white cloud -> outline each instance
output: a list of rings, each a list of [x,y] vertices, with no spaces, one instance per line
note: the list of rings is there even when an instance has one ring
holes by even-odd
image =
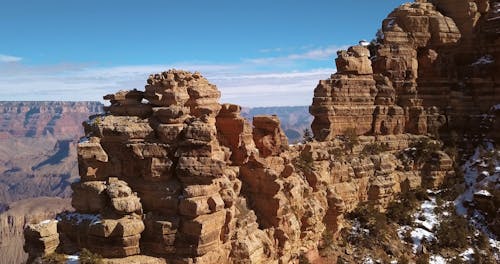
[[[245,106],[279,106],[302,105],[310,105],[312,101],[313,92],[319,80],[328,78],[336,69],[316,69],[315,70],[288,72],[260,73],[228,74],[217,74],[213,75],[207,74],[207,77],[211,82],[216,84],[221,91],[222,95],[221,101],[227,103],[233,103]]]
[[[149,74],[163,71],[174,67],[169,66],[155,65],[124,66],[116,67],[91,67],[83,65],[41,67],[26,66],[17,64],[13,71],[3,70],[10,68],[0,66],[0,100],[59,100],[82,101],[102,101],[102,96],[123,89],[137,88],[142,90]],[[176,64],[175,68],[201,72],[210,82],[216,84],[222,94],[221,102],[240,104],[244,106],[271,106],[294,105],[310,105],[313,95],[313,91],[319,80],[327,78],[335,69],[319,69],[303,71],[273,72],[268,73],[258,72],[242,64],[238,65]]]
[[[257,64],[282,63],[290,63],[294,61],[301,60],[324,60],[331,59],[336,56],[337,50],[345,49],[349,46],[329,46],[325,48],[317,48],[308,50],[304,52],[285,55],[286,56],[279,56],[259,58],[249,59],[245,59],[246,62]]]
[[[172,68],[201,72],[210,82],[217,85],[222,94],[221,102],[233,103],[245,106],[266,106],[307,105],[311,104],[314,89],[319,80],[328,78],[336,70],[332,68],[327,68],[300,70],[294,70],[304,65],[293,63],[298,61],[332,59],[338,50],[345,47],[330,46],[322,49],[297,49],[305,52],[278,57],[259,58],[232,64],[224,64],[192,63],[186,62],[169,65],[126,65],[110,67],[103,67],[81,64],[68,64],[31,66],[20,63],[0,64],[0,100],[60,100],[83,101],[102,101],[102,96],[119,90],[136,88],[142,90],[149,74],[163,71]],[[8,61],[13,62],[17,59],[11,56]]]
[[[9,63],[18,62],[22,60],[22,58],[20,57],[12,56],[8,55],[0,54],[0,63]]]

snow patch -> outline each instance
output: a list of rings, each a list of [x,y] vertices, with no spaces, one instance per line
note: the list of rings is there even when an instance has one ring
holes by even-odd
[[[78,142],[79,143],[88,143],[90,142],[90,138],[86,136],[81,138],[80,138]]]
[[[483,65],[490,64],[495,62],[493,57],[490,55],[485,55],[481,57],[477,60],[477,61],[471,64],[472,66]]]
[[[473,260],[474,250],[471,248],[466,249],[464,252],[463,252],[459,254],[459,255],[463,261],[471,261]]]
[[[44,225],[49,223],[52,221],[50,220],[44,220],[39,223],[40,225]]]
[[[359,220],[355,219],[352,226],[352,232],[355,234],[369,234],[369,230],[367,229],[362,228],[360,223]]]
[[[436,200],[433,196],[431,200],[427,200],[422,203],[420,211],[414,214],[415,218],[416,217],[415,223],[416,223],[425,228],[426,230],[431,231],[435,228],[434,227],[438,225],[438,220],[437,216],[434,212],[434,209],[437,207]]]
[[[424,238],[425,238],[426,241],[431,241],[435,239],[435,237],[434,233],[431,232],[421,228],[417,228],[411,232],[411,235],[413,243],[413,250],[415,254],[421,245]]]
[[[56,222],[56,223],[59,221],[52,219],[47,219],[35,224],[35,226],[41,227],[47,225],[52,222]]]
[[[435,232],[442,218],[449,214],[449,212],[443,211],[438,214],[435,209],[437,208],[437,204],[435,195],[441,191],[426,190],[429,195],[429,199],[422,202],[420,208],[417,212],[413,214],[413,222],[412,226],[401,226],[398,230],[398,235],[403,241],[406,235],[409,231],[410,233],[413,253],[417,253],[422,246],[424,240],[428,242],[435,241],[437,238]],[[440,256],[436,256],[436,262],[430,262],[433,263],[440,263]]]
[[[63,217],[68,220],[70,221],[74,221],[77,223],[75,224],[80,224],[85,221],[91,222],[90,223],[90,225],[94,225],[99,223],[101,222],[101,218],[100,214],[95,215],[91,214],[85,214],[73,212],[69,213],[67,213],[62,216],[61,218]]]
[[[439,255],[432,255],[429,260],[429,264],[447,264],[446,259]]]
[[[456,198],[454,202],[457,214],[462,215],[466,215],[469,222],[476,230],[484,233],[488,238],[489,244],[494,250],[495,259],[500,260],[500,240],[489,230],[487,222],[482,212],[473,207],[469,208],[469,210],[463,205],[473,203],[475,194],[479,195],[488,196],[492,195],[486,189],[500,180],[500,174],[498,169],[496,168],[500,166],[500,160],[493,160],[495,167],[495,173],[491,174],[487,172],[478,170],[482,164],[486,162],[488,158],[482,158],[480,153],[496,151],[491,141],[492,140],[484,140],[483,145],[476,148],[473,155],[466,162],[463,167],[466,190]],[[478,177],[481,173],[484,177]]]
[[[487,196],[491,197],[492,195],[489,191],[485,190],[482,190],[475,192],[474,195]]]
[[[58,222],[57,220],[49,219],[45,220],[44,220],[36,224],[38,226],[44,226],[54,221],[57,222]]]
[[[79,255],[68,255],[66,258],[66,264],[78,264],[80,263],[79,259]]]
[[[375,262],[370,257],[366,257],[364,258],[362,263],[365,264],[375,264]]]

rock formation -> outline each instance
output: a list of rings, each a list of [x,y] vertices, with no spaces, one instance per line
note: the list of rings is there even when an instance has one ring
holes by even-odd
[[[47,255],[54,253],[58,246],[60,241],[59,239],[59,235],[57,231],[57,220],[45,220],[37,224],[29,224],[24,231],[24,235],[26,246],[25,251],[29,253],[30,257],[35,257]]]
[[[309,110],[315,118],[311,126],[317,140],[329,140],[336,136],[341,135],[348,129],[352,128],[359,135],[400,134],[404,132],[405,118],[403,109],[395,104],[395,93],[391,82],[382,76],[378,75],[374,77],[372,66],[369,58],[370,54],[368,48],[361,46],[354,46],[345,51],[340,51],[336,60],[338,73],[333,74],[329,80],[320,81],[314,92],[313,103]]]
[[[328,80],[320,81],[316,89],[310,112],[315,117],[312,127],[317,140],[326,140],[341,134],[348,128],[354,128],[359,135],[369,135],[409,133],[418,134],[435,133],[443,126],[454,127],[463,130],[465,125],[479,125],[480,119],[471,114],[485,113],[491,107],[500,101],[498,81],[495,79],[498,72],[498,32],[493,30],[498,14],[497,9],[498,3],[489,1],[446,1],[434,0],[404,4],[389,14],[382,24],[382,28],[377,35],[378,39],[369,46],[370,50],[360,46],[355,46],[339,52],[336,61],[338,71]]]
[[[359,202],[369,201],[383,210],[396,192],[412,190],[424,183],[435,186],[450,174],[451,166],[444,153],[435,166],[410,168],[392,152],[369,155],[347,161],[344,154],[334,151],[345,148],[341,139],[290,146],[276,116],[254,116],[252,127],[241,115],[241,108],[236,105],[218,103],[219,91],[198,73],[171,70],[150,77],[145,92],[123,91],[105,97],[113,102],[105,115],[94,116],[84,124],[86,135],[78,145],[78,156],[81,181],[72,184],[73,194],[72,204],[77,212],[60,214],[57,230],[64,241],[63,249],[86,248],[107,258],[124,258],[140,254],[158,256],[181,263],[287,263],[296,261],[301,254],[316,249],[326,231],[336,237],[342,226],[343,215],[355,208]],[[359,154],[364,146],[375,142],[387,142],[391,152],[405,149],[416,136],[399,134],[390,136],[362,137],[360,145],[350,150],[354,154]],[[377,100],[385,104],[393,104],[394,93],[387,78],[378,77],[381,92]],[[354,96],[346,95],[346,101],[355,97],[367,105],[374,103],[375,98],[360,91]],[[40,244],[29,248],[33,255],[37,252],[44,252],[45,248]],[[345,64],[353,69],[357,67],[347,57]],[[372,105],[372,110],[382,112],[387,108]],[[371,77],[370,85],[376,90],[376,79]],[[365,48],[359,47],[357,52],[368,52]]]
[[[316,141],[290,146],[276,116],[254,116],[251,126],[241,115],[241,107],[230,104],[219,105],[220,91],[199,73],[171,70],[149,76],[144,91],[122,91],[104,97],[112,102],[104,115],[94,116],[84,124],[86,136],[78,143],[78,158],[81,181],[72,185],[74,192],[72,202],[77,212],[61,214],[57,232],[66,240],[60,251],[66,252],[68,243],[77,249],[85,247],[108,258],[125,258],[141,254],[161,258],[173,263],[298,263],[302,255],[314,256],[325,237],[337,238],[344,224],[344,215],[352,211],[361,203],[369,203],[382,212],[398,193],[411,191],[421,186],[435,188],[454,175],[452,159],[438,148],[432,149],[424,146],[440,146],[426,134],[437,134],[442,126],[459,125],[469,107],[480,113],[485,107],[467,103],[460,108],[454,108],[457,98],[447,97],[445,87],[467,75],[460,67],[449,67],[448,54],[457,54],[458,46],[467,44],[467,37],[482,38],[482,30],[462,33],[462,27],[482,25],[481,19],[475,22],[468,16],[460,22],[451,10],[448,17],[443,14],[450,5],[446,1],[431,3],[421,0],[416,3],[401,5],[384,20],[379,42],[367,47],[360,45],[339,52],[336,61],[338,72],[317,85],[310,111],[314,118],[312,128]],[[482,98],[475,92],[459,94],[464,103]],[[495,85],[477,89],[498,91]],[[491,14],[486,6],[479,14]],[[483,60],[496,62],[493,55]],[[486,77],[477,81],[484,84]]]
[[[38,197],[36,198],[26,199],[9,204],[5,212],[0,213],[0,257],[3,263],[25,263],[28,258],[28,254],[23,251],[23,244],[27,245],[27,250],[32,252],[35,257],[42,252],[36,250],[32,251],[28,248],[31,246],[29,242],[26,244],[24,239],[23,230],[28,224],[39,223],[49,219],[54,219],[57,215],[63,211],[72,209],[69,199],[63,199],[55,197]],[[30,238],[35,238],[34,246],[40,246],[40,242],[36,241],[39,237],[30,236]],[[46,248],[38,248],[43,250]]]

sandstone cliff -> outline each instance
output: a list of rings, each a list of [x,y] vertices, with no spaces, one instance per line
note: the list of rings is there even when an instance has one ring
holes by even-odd
[[[345,216],[362,204],[368,204],[381,213],[399,193],[410,193],[419,187],[436,188],[455,175],[453,158],[441,150],[442,143],[428,136],[438,137],[444,128],[464,129],[481,121],[480,114],[488,112],[498,100],[496,31],[490,25],[495,13],[485,1],[458,0],[470,9],[462,10],[449,1],[419,1],[396,8],[383,23],[378,41],[368,46],[357,45],[339,53],[336,62],[338,71],[327,80],[319,81],[310,111],[314,118],[312,125],[315,141],[290,146],[277,116],[256,115],[250,124],[241,116],[241,106],[219,103],[220,91],[199,73],[172,70],[150,75],[144,90],[121,91],[103,97],[111,103],[104,115],[96,115],[84,123],[85,137],[77,144],[80,181],[73,184],[72,204],[77,212],[60,214],[57,228],[30,226],[28,230],[36,230],[35,243],[27,243],[27,249],[34,258],[55,251],[54,241],[63,241],[61,251],[69,253],[84,247],[114,261],[126,262],[129,257],[141,254],[176,263],[298,263],[306,254],[310,260],[319,260],[318,249],[328,239],[337,239],[346,223]],[[476,41],[490,38],[492,42],[478,42],[479,49],[465,49]]]
[[[87,248],[108,258],[123,258],[139,254],[159,256],[181,263],[279,263],[295,262],[303,252],[315,251],[326,232],[336,237],[342,226],[343,215],[355,208],[358,203],[368,201],[383,210],[395,193],[411,190],[423,184],[430,186],[439,185],[445,177],[452,175],[451,161],[445,153],[430,166],[413,165],[396,154],[408,148],[410,142],[426,137],[406,134],[360,138],[360,143],[347,148],[347,138],[290,146],[276,116],[255,116],[251,126],[241,115],[241,107],[229,104],[219,105],[219,91],[198,73],[171,70],[150,77],[145,91],[122,91],[104,97],[112,102],[105,115],[94,116],[84,124],[86,136],[78,143],[78,156],[81,181],[72,185],[73,195],[72,204],[78,213],[61,214],[58,226],[59,237],[72,242],[76,248]],[[386,151],[381,153],[361,153],[366,146],[376,142],[388,143]],[[53,244],[46,244],[42,251],[27,247],[31,253],[44,252]]]
[[[354,46],[345,51],[339,52],[336,62],[338,71],[329,80],[321,81],[316,89],[310,112],[315,117],[312,127],[317,139],[324,140],[343,133],[345,129],[351,126],[361,135],[396,134],[404,132],[418,134],[437,133],[441,130],[468,130],[472,127],[478,127],[483,118],[479,115],[485,113],[500,101],[498,75],[499,70],[498,35],[498,3],[494,1],[419,1],[402,5],[389,14],[384,21],[375,41],[368,46]]]

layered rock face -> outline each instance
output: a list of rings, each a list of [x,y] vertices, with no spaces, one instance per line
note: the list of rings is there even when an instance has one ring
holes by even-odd
[[[94,116],[84,124],[86,135],[78,145],[78,158],[81,181],[72,184],[73,193],[72,204],[77,212],[60,214],[57,230],[58,236],[62,242],[58,250],[69,253],[80,248],[86,248],[107,258],[117,258],[124,261],[139,254],[160,257],[176,263],[296,263],[302,253],[316,250],[326,233],[336,238],[342,226],[343,215],[353,210],[359,202],[369,202],[383,210],[396,193],[413,189],[423,184],[434,186],[451,174],[451,162],[439,162],[446,159],[446,154],[430,167],[404,165],[408,162],[396,156],[395,152],[406,148],[417,137],[403,134],[374,137],[363,137],[360,144],[350,150],[353,155],[359,154],[365,145],[385,141],[390,151],[347,160],[343,152],[345,142],[339,139],[290,147],[277,116],[255,116],[251,125],[241,115],[241,108],[236,105],[218,103],[220,92],[198,73],[171,70],[150,76],[145,91],[122,91],[104,97],[112,102],[104,115]],[[387,78],[366,75],[361,82],[381,90],[377,97],[371,97],[347,79],[346,85],[353,85],[351,89],[332,92],[346,95],[345,107],[354,102],[380,112],[378,127],[392,127],[389,120],[394,102],[394,93]],[[339,65],[345,65],[345,71],[338,74],[340,80],[351,71],[361,72],[367,70],[356,63],[367,61],[367,50],[361,47],[351,49],[351,54],[344,54]],[[52,251],[52,245],[36,244],[42,237],[36,237],[28,247],[31,257]]]
[[[314,92],[313,104],[310,108],[310,112],[315,118],[311,127],[317,140],[329,140],[338,135],[342,135],[348,129],[354,129],[356,133],[361,135],[400,134],[404,131],[405,118],[403,109],[395,104],[395,92],[389,79],[379,75],[374,76],[370,58],[369,49],[361,45],[351,47],[346,51],[340,51],[336,60],[338,73],[333,74],[329,80],[320,81]]]
[[[471,118],[471,114],[479,114],[487,112],[491,107],[500,101],[500,88],[496,79],[499,72],[498,63],[498,25],[498,3],[494,1],[474,1],[470,0],[452,1],[422,1],[402,5],[396,9],[384,20],[376,42],[369,46],[370,52],[359,46],[352,47],[347,51],[340,51],[336,60],[338,72],[328,80],[320,82],[316,90],[310,111],[315,117],[312,127],[317,140],[325,140],[341,134],[348,128],[354,128],[358,134],[363,135],[410,133],[418,134],[435,133],[444,125],[463,129],[465,125],[479,125],[479,117]]]
[[[59,239],[59,235],[57,231],[57,221],[53,220],[47,220],[40,223],[28,225],[24,232],[25,241],[26,245],[25,249],[31,257],[47,255],[54,253],[58,246],[60,241]]]
[[[440,54],[452,54],[457,45],[463,45],[461,27],[469,25],[443,15],[437,6],[424,0],[398,7],[384,22],[379,44],[368,47],[360,45],[339,52],[336,61],[338,72],[317,85],[310,111],[314,116],[312,127],[316,141],[290,146],[277,116],[255,116],[250,124],[242,117],[240,106],[219,103],[220,91],[198,73],[171,70],[150,76],[144,91],[122,91],[104,97],[112,102],[105,115],[94,116],[84,124],[86,136],[78,143],[78,158],[81,181],[71,185],[74,191],[72,204],[78,212],[61,215],[58,230],[63,252],[85,247],[115,261],[123,261],[139,254],[158,257],[172,263],[297,263],[305,252],[311,257],[327,237],[337,238],[344,223],[344,215],[353,210],[361,203],[369,203],[382,212],[398,193],[411,191],[421,186],[432,188],[439,186],[446,178],[454,176],[452,159],[445,153],[434,149],[419,158],[421,152],[413,142],[433,142],[424,134],[435,133],[447,122],[458,122],[461,111],[452,107],[453,100],[444,101],[445,95],[422,84],[440,79],[445,70],[457,75],[456,68],[446,67],[436,72],[433,63],[449,57]]]
[[[145,91],[122,91],[104,97],[112,102],[105,115],[95,116],[84,124],[87,136],[78,144],[78,152],[81,181],[72,185],[74,191],[72,204],[78,213],[62,214],[58,230],[79,248],[85,247],[108,258],[125,257],[142,253],[163,256],[179,262],[216,263],[243,256],[263,261],[271,256],[272,243],[263,230],[258,229],[255,214],[247,208],[246,200],[239,196],[242,183],[238,178],[239,170],[238,164],[245,164],[253,153],[258,155],[250,127],[242,117],[238,106],[218,104],[220,92],[198,73],[171,70],[150,77]],[[272,153],[282,150],[276,144],[287,146],[286,137],[278,132],[279,122],[276,118],[267,120],[261,118],[263,132],[259,134],[261,144]],[[237,225],[246,227],[237,233]],[[268,138],[268,129],[275,133]],[[234,236],[242,238],[236,242]]]

